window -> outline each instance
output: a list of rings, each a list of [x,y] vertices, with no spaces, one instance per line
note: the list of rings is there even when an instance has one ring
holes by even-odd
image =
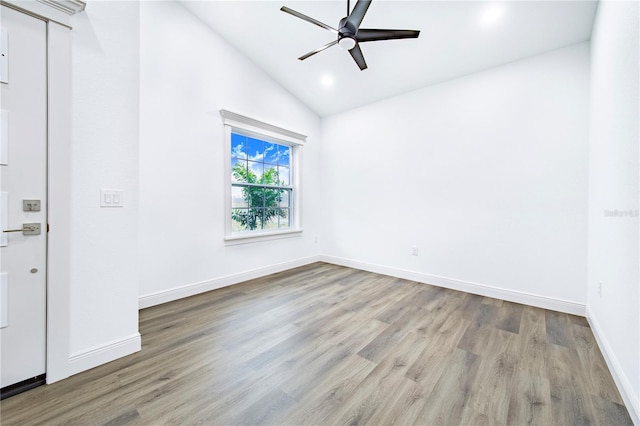
[[[231,131],[231,166],[232,232],[291,228],[291,196],[292,192],[291,179],[291,147],[287,145],[274,143]]]
[[[282,237],[301,232],[300,224],[298,164],[301,148],[306,136],[248,118],[222,109],[221,113],[225,127],[225,136],[228,167],[225,168],[227,190],[225,195],[226,221],[226,241]]]

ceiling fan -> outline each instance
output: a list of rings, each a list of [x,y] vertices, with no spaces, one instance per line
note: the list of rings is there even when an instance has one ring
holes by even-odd
[[[412,30],[372,29],[361,29],[360,25],[370,5],[372,0],[358,0],[355,5],[352,11],[350,11],[350,2],[347,0],[347,16],[339,20],[338,29],[336,29],[310,17],[284,6],[280,10],[285,12],[337,34],[337,39],[298,58],[300,60],[304,60],[336,44],[348,51],[361,70],[367,69],[367,65],[362,52],[358,43],[394,39],[418,38],[420,31]]]

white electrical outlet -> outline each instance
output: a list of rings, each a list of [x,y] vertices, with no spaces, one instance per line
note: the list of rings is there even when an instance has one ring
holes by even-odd
[[[411,255],[416,256],[420,255],[419,254],[419,248],[417,246],[413,246],[411,249]]]

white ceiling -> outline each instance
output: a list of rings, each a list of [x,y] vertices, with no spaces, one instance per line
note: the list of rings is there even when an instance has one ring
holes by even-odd
[[[201,19],[229,43],[245,55],[320,116],[330,115],[433,84],[590,39],[597,6],[597,1],[423,1],[373,0],[360,28],[412,29],[421,31],[419,39],[395,40],[362,43],[361,48],[369,68],[361,72],[348,52],[336,45],[303,61],[298,61],[298,57],[335,39],[333,33],[278,10],[284,5],[335,28],[342,17],[346,16],[346,1],[321,0],[317,1],[270,0],[254,1],[184,1],[184,6]],[[484,13],[495,6],[500,10],[500,17],[491,24],[483,22]],[[326,75],[334,80],[328,88],[321,81]]]

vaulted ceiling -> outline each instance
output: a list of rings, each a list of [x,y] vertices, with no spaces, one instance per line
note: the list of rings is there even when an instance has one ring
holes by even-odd
[[[361,72],[347,51],[336,45],[303,61],[296,58],[336,39],[331,32],[279,10],[283,5],[336,28],[339,20],[347,15],[347,1],[295,1],[291,0],[233,1],[184,1],[183,5],[320,116],[327,116],[396,95],[590,39],[597,6],[597,1],[427,1],[373,0],[360,28],[416,29],[421,31],[419,39],[395,40],[362,43],[361,48],[369,68]]]

